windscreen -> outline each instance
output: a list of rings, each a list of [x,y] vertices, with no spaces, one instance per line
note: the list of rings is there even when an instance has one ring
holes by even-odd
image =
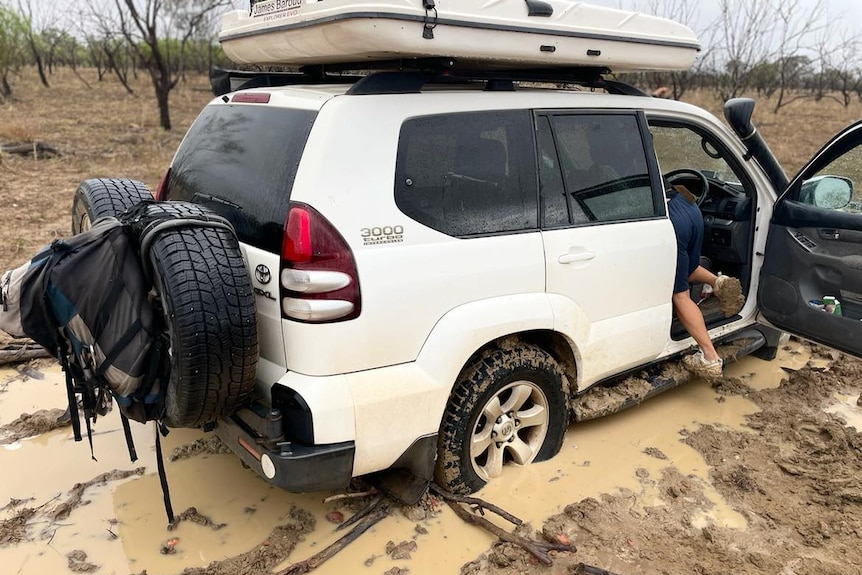
[[[255,105],[211,105],[204,109],[189,130],[174,159],[164,199],[194,202],[205,206],[230,220],[235,227],[240,241],[271,252],[280,252],[289,199],[295,176],[316,112]]]

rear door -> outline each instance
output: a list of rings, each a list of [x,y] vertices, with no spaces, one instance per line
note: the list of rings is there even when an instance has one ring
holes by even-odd
[[[758,293],[758,304],[764,318],[777,327],[813,341],[862,357],[862,232],[862,121],[844,130],[823,147],[792,181],[776,203],[770,225]],[[832,306],[823,306],[824,298],[835,297],[840,303],[841,315],[830,313]]]
[[[546,264],[546,290],[552,297],[557,329],[568,334],[570,322],[586,333],[585,339],[576,342],[584,361],[579,367],[582,381],[587,383],[654,359],[667,347],[672,316],[671,299],[676,253],[676,239],[666,209],[654,155],[647,155],[645,143],[648,137],[644,115],[635,111],[538,111],[536,118],[541,206],[541,222]]]

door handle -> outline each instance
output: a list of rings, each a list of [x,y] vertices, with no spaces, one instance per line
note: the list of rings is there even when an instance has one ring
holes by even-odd
[[[567,264],[579,262],[592,260],[596,257],[596,253],[589,251],[580,251],[582,252],[571,253],[567,253],[562,255],[558,257],[558,262],[562,264]]]
[[[840,235],[838,230],[833,228],[822,228],[818,230],[820,238],[834,240],[838,240]]]

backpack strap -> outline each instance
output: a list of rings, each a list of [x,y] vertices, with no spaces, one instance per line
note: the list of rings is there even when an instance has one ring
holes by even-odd
[[[131,462],[134,463],[138,459],[130,426],[129,421],[125,414],[121,412],[120,416],[124,434]]]
[[[57,356],[61,364],[62,369],[65,374],[68,405],[71,418],[71,423],[73,431],[74,439],[77,443],[82,440],[79,416],[75,387],[67,356],[58,345],[57,352]]]
[[[169,488],[167,480],[161,443],[161,435],[167,436],[169,432],[168,428],[164,425],[157,421],[154,421],[155,437],[157,461],[158,472],[163,496],[166,514],[168,521],[168,529],[171,530],[175,527],[175,518],[171,502]]]

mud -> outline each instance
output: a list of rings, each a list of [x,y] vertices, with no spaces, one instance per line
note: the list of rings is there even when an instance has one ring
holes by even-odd
[[[211,563],[205,568],[188,568],[183,571],[183,575],[235,575],[241,573],[245,575],[269,575],[277,565],[290,555],[298,543],[315,528],[316,520],[311,514],[294,506],[288,513],[290,521],[274,528],[267,537],[251,550],[238,556]]]
[[[68,518],[72,511],[80,506],[89,504],[88,500],[84,499],[84,495],[89,488],[96,486],[103,486],[112,481],[117,481],[130,477],[143,475],[146,470],[143,466],[136,469],[127,471],[115,470],[100,475],[88,481],[74,485],[66,499],[46,512],[46,516],[55,521],[62,520]]]
[[[66,555],[68,562],[68,569],[74,573],[90,573],[98,570],[99,566],[87,561],[87,553],[81,550],[74,550]]]
[[[716,287],[714,293],[719,300],[719,307],[724,317],[731,317],[741,310],[745,302],[745,298],[742,292],[740,281],[736,278],[726,276]]]
[[[183,445],[173,449],[169,457],[169,461],[177,461],[201,455],[223,454],[230,453],[230,449],[226,446],[215,436],[198,439],[188,445]]]
[[[708,481],[746,520],[742,529],[720,525],[702,514],[713,505],[705,494],[705,481],[666,467],[657,484],[659,499],[650,505],[637,493],[626,489],[573,503],[540,525],[545,536],[570,538],[579,549],[575,557],[559,555],[552,572],[575,572],[579,562],[597,565],[614,573],[673,574],[849,574],[862,572],[862,548],[857,544],[862,533],[862,434],[822,408],[838,393],[856,395],[862,387],[862,362],[817,347],[799,353],[810,353],[812,364],[790,372],[777,388],[755,390],[736,377],[726,379],[718,393],[744,393],[761,408],[747,417],[748,432],[711,424],[682,432],[683,441],[702,455],[710,468]],[[461,573],[550,573],[547,569],[532,565],[524,552],[497,544],[479,559],[466,565]],[[653,481],[652,477],[635,472],[645,486]],[[818,361],[828,358],[830,365],[820,368]]]
[[[64,414],[64,409],[44,409],[31,413],[24,413],[17,419],[6,425],[0,426],[0,445],[9,444],[22,439],[43,434],[58,428],[65,427],[70,425],[69,421],[61,422],[60,417]]]
[[[642,377],[632,376],[611,387],[595,387],[577,398],[571,403],[575,421],[583,421],[600,417],[619,411],[628,403],[636,404],[643,400],[652,389],[651,384]]]
[[[577,554],[555,553],[552,568],[541,567],[515,546],[496,544],[490,535],[463,523],[433,496],[393,513],[319,569],[323,573],[457,573],[461,568],[470,573],[575,573],[580,561],[620,574],[824,573],[841,575],[862,572],[857,542],[862,530],[862,496],[859,436],[850,422],[862,412],[855,404],[862,388],[860,364],[828,351],[792,342],[775,363],[750,358],[728,365],[725,380],[716,388],[696,379],[623,413],[572,426],[558,458],[523,468],[505,467],[503,478],[478,494],[527,521],[522,533],[537,538],[573,541]],[[148,467],[142,476],[120,464],[128,458],[115,415],[97,422],[96,452],[101,462],[90,462],[87,444],[72,444],[68,429],[59,429],[0,448],[0,465],[23,470],[0,481],[0,498],[10,503],[0,513],[0,560],[13,573],[69,572],[69,553],[81,551],[75,566],[95,565],[98,573],[201,574],[274,574],[316,553],[342,535],[326,517],[351,516],[374,496],[321,502],[328,494],[292,495],[266,485],[207,435],[176,429],[165,441],[166,449],[179,456],[167,466],[174,504],[182,509],[197,506],[173,531],[167,531],[152,451],[151,429],[133,425],[139,453]],[[62,374],[48,366],[45,380],[10,383],[8,393],[0,395],[0,418],[31,409],[36,403],[63,404]],[[123,473],[111,479],[86,470],[105,466]]]
[[[642,402],[653,389],[648,379],[651,374],[644,372],[627,378],[616,384],[609,386],[596,386],[574,399],[571,403],[575,421],[584,421],[608,415]],[[693,379],[694,375],[684,367],[681,361],[673,361],[662,365],[657,375],[653,369],[655,380],[666,382],[671,386],[680,385]],[[741,339],[718,345],[717,350],[721,358],[727,363],[735,361],[740,351],[753,343],[752,339]],[[719,393],[726,394],[734,393],[744,395],[747,386],[739,379],[725,381],[717,380],[716,386]]]

